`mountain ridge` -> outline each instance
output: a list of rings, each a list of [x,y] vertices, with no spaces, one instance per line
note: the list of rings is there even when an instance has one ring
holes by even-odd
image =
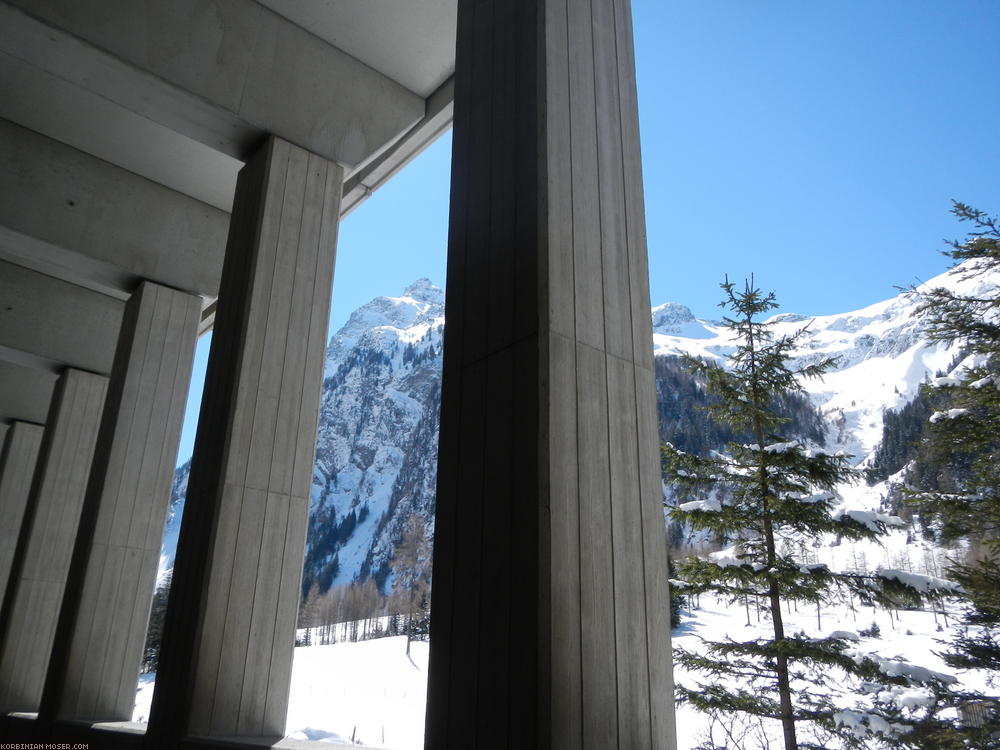
[[[359,308],[331,338],[326,355],[303,587],[305,592],[315,584],[320,590],[372,577],[381,587],[392,587],[390,564],[406,518],[417,513],[432,536],[444,316],[444,292],[426,279],[418,279],[398,296],[379,296]],[[882,433],[884,409],[897,409],[914,397],[921,382],[952,364],[956,354],[952,347],[923,341],[915,312],[918,302],[912,295],[901,294],[850,312],[814,317],[783,311],[772,317],[776,335],[786,335],[807,325],[809,330],[795,360],[802,364],[827,356],[840,356],[841,364],[822,381],[806,384],[807,395],[824,420],[828,450],[846,450],[862,468],[870,462]],[[670,302],[651,308],[654,353],[659,357],[688,354],[722,362],[734,346],[720,323],[695,317],[686,305]],[[948,285],[968,292],[997,287],[997,279],[955,284],[953,278],[944,273],[923,286]],[[175,502],[166,539],[181,515]],[[853,503],[874,504],[878,500],[853,493]],[[174,499],[183,487],[179,470]],[[163,566],[170,564],[172,555],[166,553]]]

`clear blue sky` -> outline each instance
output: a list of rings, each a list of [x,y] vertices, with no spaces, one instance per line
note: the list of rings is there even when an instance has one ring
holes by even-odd
[[[895,287],[945,270],[942,239],[960,237],[964,230],[948,213],[952,197],[996,214],[1000,205],[1000,0],[753,0],[633,0],[652,300],[684,302],[701,317],[715,317],[722,276],[740,279],[752,272],[763,287],[776,291],[783,310],[821,315],[854,309],[891,296]],[[446,135],[349,216],[341,225],[330,332],[332,336],[354,309],[378,294],[395,295],[421,275],[444,285],[451,139]],[[181,461],[191,454],[196,406],[180,450]],[[201,342],[198,360],[204,362],[208,342]],[[203,378],[203,364],[196,368],[195,381]],[[195,384],[191,404],[201,396]]]

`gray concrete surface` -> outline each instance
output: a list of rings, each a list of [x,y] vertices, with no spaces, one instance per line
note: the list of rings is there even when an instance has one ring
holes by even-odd
[[[229,220],[228,213],[195,200],[8,121],[0,119],[0,223],[8,229],[73,252],[63,263],[68,266],[79,256],[75,276],[86,278],[90,270],[86,260],[112,265],[132,278],[125,291],[131,292],[142,278],[213,298],[217,294]]]
[[[263,4],[387,76],[425,99],[453,73],[456,8],[455,0],[383,0],[363,6],[344,4],[340,6],[308,0],[260,0]]]
[[[47,362],[65,365],[107,375],[111,368],[116,340],[122,317],[124,305],[121,301],[4,261],[0,262],[0,345],[26,354],[42,363]]]
[[[8,55],[104,99],[233,157],[244,158],[259,137],[270,131],[345,165],[353,165],[409,128],[424,114],[424,100],[389,78],[252,0],[224,0],[209,4],[194,0],[150,4],[127,2],[92,3],[75,0],[10,0],[0,16],[0,49]],[[43,86],[46,79],[39,74],[36,85]]]
[[[60,377],[42,442],[38,464],[32,484],[0,618],[0,712],[37,711],[39,704],[66,582],[107,386],[107,377],[68,368]]]
[[[178,543],[149,734],[165,746],[180,736],[275,736],[284,733],[312,473],[343,172],[338,166],[276,138],[269,139],[242,171],[238,185],[183,521]]]
[[[4,519],[0,527],[0,603],[4,598],[27,502],[32,479],[34,475],[43,432],[42,425],[16,421],[9,426],[0,456],[0,518]]]
[[[675,747],[666,556],[659,484],[648,284],[630,11],[628,0],[575,3],[564,0],[460,0],[445,339],[426,747],[512,747],[670,750]]]
[[[42,710],[61,720],[122,721],[131,719],[154,587],[190,377],[200,310],[200,298],[145,281],[129,301],[126,309],[93,462],[46,685]]]
[[[0,350],[0,421],[12,421],[17,420],[39,424],[44,423],[48,412],[57,375],[53,373],[3,360],[4,351]]]
[[[424,117],[396,142],[388,145],[356,168],[345,182],[341,208],[342,218],[368,198],[377,189],[450,128],[453,115],[454,81],[452,76],[428,97]]]

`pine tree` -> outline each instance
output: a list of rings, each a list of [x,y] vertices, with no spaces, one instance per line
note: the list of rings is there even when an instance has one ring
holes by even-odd
[[[157,670],[163,623],[166,611],[172,577],[172,571],[168,571],[156,587],[152,602],[142,662],[142,671],[146,674]]]
[[[733,544],[732,549],[705,559],[691,558],[679,565],[681,578],[689,584],[691,593],[711,592],[733,603],[763,602],[771,620],[773,637],[744,641],[707,642],[707,655],[676,649],[675,661],[712,679],[696,688],[679,687],[678,698],[705,712],[744,715],[781,721],[784,749],[829,748],[824,737],[838,737],[843,747],[863,747],[854,716],[861,716],[862,733],[892,746],[902,731],[892,712],[875,706],[863,714],[847,712],[832,699],[847,675],[868,684],[912,682],[912,674],[888,678],[877,661],[858,655],[848,635],[816,639],[786,633],[782,607],[791,602],[818,604],[828,601],[837,586],[847,588],[866,602],[918,599],[918,593],[905,578],[834,572],[820,564],[808,564],[795,551],[831,533],[848,540],[876,539],[895,519],[873,512],[833,512],[836,485],[858,479],[846,456],[812,450],[781,433],[788,421],[776,408],[791,394],[802,393],[802,379],[819,377],[834,365],[833,360],[820,360],[792,370],[788,360],[804,332],[776,339],[762,315],[777,307],[773,293],[764,295],[749,282],[741,291],[727,280],[722,286],[726,296],[722,305],[733,314],[724,321],[737,342],[726,370],[690,357],[686,361],[715,397],[706,408],[715,419],[729,425],[735,434],[752,434],[752,444],[730,443],[727,453],[701,457],[664,445],[664,470],[682,496],[702,498],[681,504],[671,512],[674,519],[708,531]],[[810,724],[809,741],[798,740],[801,724]],[[923,682],[939,683],[942,676],[927,675]]]
[[[960,221],[971,223],[973,228],[964,241],[953,241],[944,253],[955,261],[950,273],[958,283],[952,289],[940,287],[925,291],[910,289],[923,300],[917,312],[926,315],[925,334],[932,341],[954,344],[967,359],[949,376],[937,378],[932,384],[947,403],[930,416],[930,429],[921,454],[922,463],[950,467],[954,486],[950,491],[915,491],[910,497],[939,520],[947,537],[966,537],[972,541],[966,563],[954,565],[948,574],[962,585],[968,598],[963,631],[954,641],[945,659],[950,666],[963,669],[984,669],[1000,673],[1000,284],[976,284],[988,277],[1000,278],[1000,221],[963,203],[954,202],[952,212]],[[1000,739],[988,735],[1000,733],[1000,695],[976,696],[983,720],[967,721],[961,730],[968,736],[969,747],[1000,747]]]

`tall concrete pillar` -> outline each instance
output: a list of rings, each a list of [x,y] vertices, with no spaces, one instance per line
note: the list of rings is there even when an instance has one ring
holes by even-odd
[[[53,643],[57,620],[62,602],[107,386],[107,377],[68,368],[57,381],[48,417],[0,618],[0,712],[37,711]]]
[[[69,577],[40,713],[51,719],[129,720],[133,711],[137,676],[140,668],[191,371],[201,307],[200,297],[144,281],[126,305]]]
[[[16,421],[9,426],[0,460],[0,519],[4,520],[0,528],[0,602],[3,601],[19,536],[44,429],[41,425]]]
[[[451,212],[426,747],[661,749],[675,748],[665,536],[661,509],[649,294],[629,0],[459,0]]]
[[[184,515],[179,537],[147,743],[168,747],[179,736],[280,736],[284,731],[309,502],[343,174],[340,167],[272,136],[240,171]]]

